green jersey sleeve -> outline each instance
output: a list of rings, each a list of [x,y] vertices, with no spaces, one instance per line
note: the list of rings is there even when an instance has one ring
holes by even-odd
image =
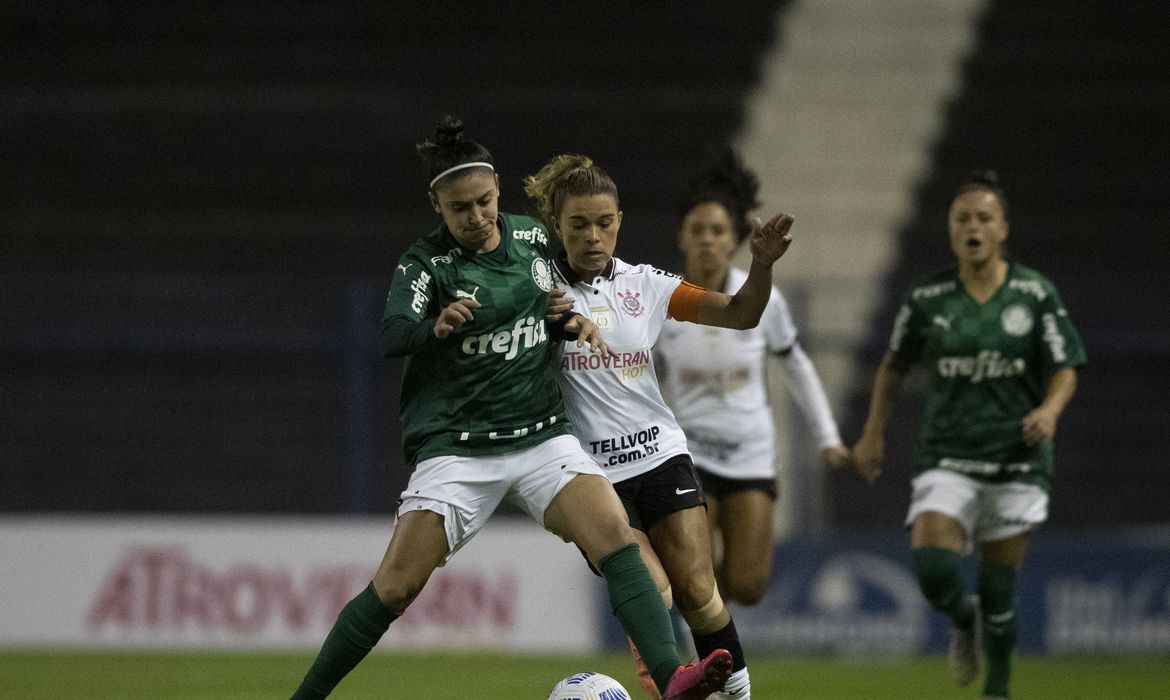
[[[1039,303],[1041,327],[1040,332],[1040,353],[1044,375],[1049,376],[1062,368],[1075,368],[1085,364],[1087,360],[1085,348],[1079,333],[1073,324],[1055,286],[1044,279],[1045,296]]]
[[[434,273],[430,271],[418,256],[409,252],[399,259],[386,301],[381,330],[381,346],[384,357],[399,357],[415,353],[436,340],[433,333],[434,323],[439,313],[437,298],[437,284]]]
[[[904,366],[908,366],[918,361],[922,356],[927,338],[925,331],[925,321],[926,315],[911,293],[906,296],[895,318],[888,349],[897,364]]]

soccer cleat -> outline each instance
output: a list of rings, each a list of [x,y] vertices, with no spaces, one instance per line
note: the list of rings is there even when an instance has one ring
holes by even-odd
[[[952,628],[950,637],[947,658],[948,668],[953,682],[961,688],[970,684],[980,672],[982,664],[982,616],[978,598],[974,598],[975,616],[969,629]]]
[[[732,673],[732,656],[727,650],[717,649],[697,664],[689,664],[679,667],[671,677],[662,700],[704,700],[710,695],[722,689]]]
[[[631,639],[627,638],[628,643],[631,651],[639,683],[648,696],[653,700],[661,700],[661,696],[653,678],[639,652]]]

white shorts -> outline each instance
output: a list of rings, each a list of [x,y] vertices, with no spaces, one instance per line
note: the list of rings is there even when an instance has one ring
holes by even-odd
[[[913,494],[905,523],[907,527],[923,512],[938,512],[958,520],[966,531],[969,541],[984,542],[1002,540],[1027,531],[1046,520],[1049,498],[1047,492],[1035,485],[1015,482],[997,483],[985,483],[947,469],[931,469],[912,479]]]
[[[570,435],[560,435],[526,450],[492,455],[434,457],[419,462],[400,498],[398,517],[413,510],[429,510],[443,516],[449,550],[444,561],[448,560],[482,528],[502,500],[506,499],[524,511],[543,526],[544,512],[558,492],[577,474],[604,475],[603,471],[581,447],[577,439]]]

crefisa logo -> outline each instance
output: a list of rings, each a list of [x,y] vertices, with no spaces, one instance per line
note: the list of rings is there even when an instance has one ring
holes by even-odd
[[[617,291],[617,295],[620,300],[620,305],[623,311],[632,317],[636,318],[640,316],[644,313],[644,308],[639,300],[640,292],[632,291],[627,288],[624,293]]]

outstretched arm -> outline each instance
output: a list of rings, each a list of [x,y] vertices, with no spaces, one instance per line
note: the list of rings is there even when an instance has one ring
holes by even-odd
[[[772,285],[772,266],[786,252],[792,241],[790,230],[795,219],[789,214],[779,213],[765,224],[756,224],[750,238],[752,260],[745,283],[733,297],[720,292],[708,291],[700,301],[695,322],[706,325],[738,329],[752,328],[757,325],[770,296]]]

